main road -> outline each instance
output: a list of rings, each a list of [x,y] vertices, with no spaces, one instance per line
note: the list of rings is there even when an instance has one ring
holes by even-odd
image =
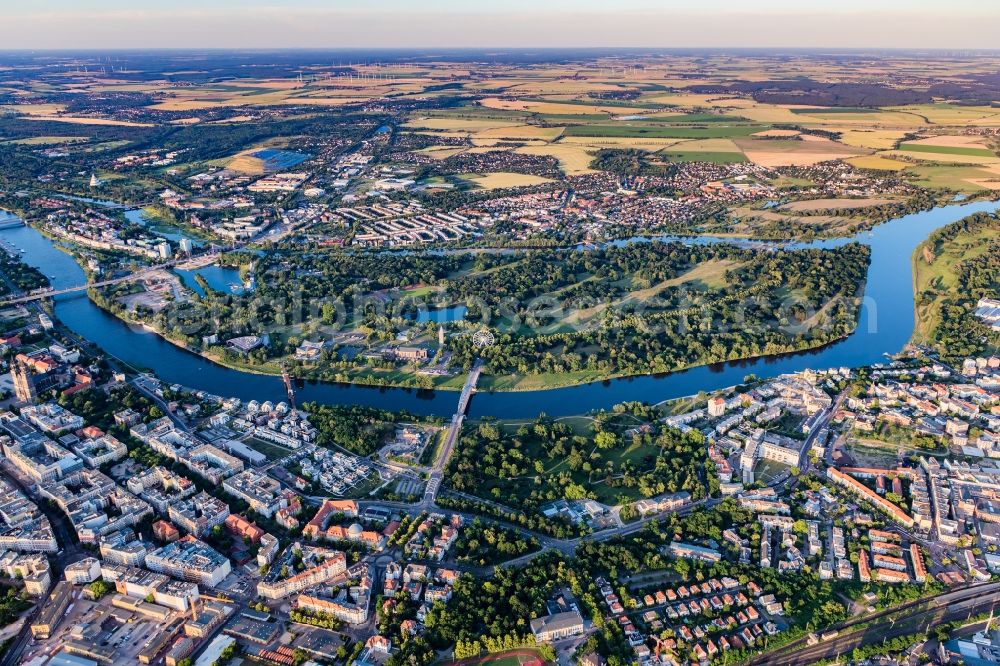
[[[433,464],[429,470],[427,484],[423,498],[419,506],[423,509],[428,509],[434,506],[442,482],[444,469],[453,451],[461,431],[469,401],[477,385],[484,363],[481,359],[477,359],[468,375],[460,395],[458,406]]]

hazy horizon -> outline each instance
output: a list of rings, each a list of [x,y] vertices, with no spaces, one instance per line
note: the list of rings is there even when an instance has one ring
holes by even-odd
[[[751,7],[733,0],[705,0],[696,4],[674,0],[623,0],[611,8],[595,0],[545,0],[483,0],[472,7],[457,0],[429,0],[417,6],[405,0],[375,0],[366,4],[296,0],[279,4],[264,0],[216,0],[211,3],[181,0],[167,4],[149,2],[140,7],[123,0],[50,0],[43,8],[23,6],[0,0],[5,19],[5,50],[202,48],[257,49],[400,48],[404,49],[465,48],[670,48],[933,49],[958,50],[997,49],[995,24],[1000,17],[1000,4],[989,0],[955,0],[946,6],[931,0],[849,0],[813,2],[805,5],[787,0],[762,0]]]

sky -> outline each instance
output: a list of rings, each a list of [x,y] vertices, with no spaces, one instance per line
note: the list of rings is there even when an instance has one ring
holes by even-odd
[[[1000,3],[996,0],[432,0],[0,0],[0,49],[119,48],[266,48],[623,47],[678,48],[703,47],[897,48],[1000,49],[997,29]]]

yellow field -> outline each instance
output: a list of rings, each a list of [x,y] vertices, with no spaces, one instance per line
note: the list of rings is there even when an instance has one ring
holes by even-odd
[[[994,190],[1000,190],[1000,175],[999,177],[986,179],[987,178],[972,178],[966,179],[970,184],[976,185],[985,189]]]
[[[443,160],[463,152],[467,149],[462,147],[442,146],[432,146],[424,148],[412,152],[427,155],[435,159]]]
[[[750,108],[758,105],[753,99],[714,94],[701,94],[680,93],[650,97],[647,101],[662,103],[666,105],[691,108],[712,108],[725,110]]]
[[[544,127],[528,125],[516,125],[489,129],[476,134],[474,138],[526,140],[534,139],[553,140],[560,136],[564,129],[563,127]]]
[[[20,114],[31,116],[48,116],[59,113],[65,110],[65,105],[54,103],[40,103],[36,104],[16,104],[0,105],[0,111],[11,111]]]
[[[770,129],[752,134],[753,137],[774,138],[786,138],[798,136],[802,133],[797,130],[783,129]]]
[[[536,81],[516,83],[508,88],[508,92],[519,94],[546,94],[551,93],[584,94],[592,92],[619,90],[618,86],[592,81],[559,80],[561,81]]]
[[[237,172],[255,175],[260,175],[264,173],[263,160],[247,155],[240,155],[235,157],[225,165],[227,168]]]
[[[1000,164],[1000,158],[994,157],[970,155],[965,155],[911,151],[888,151],[878,154],[889,157],[904,157],[913,160],[917,160],[925,162],[934,162],[948,164],[958,164],[981,165]]]
[[[826,161],[849,157],[859,154],[860,150],[821,137],[811,136],[804,136],[802,141],[781,142],[772,140],[746,139],[736,139],[735,144],[740,147],[748,159],[755,163],[768,167],[791,166],[806,166]]]
[[[867,129],[832,127],[823,128],[841,133],[840,142],[846,145],[877,150],[885,150],[894,148],[897,142],[907,134],[907,130],[877,129]]]
[[[211,120],[211,124],[233,124],[237,123],[246,122],[254,119],[254,116],[245,115],[243,116],[235,116],[218,120],[212,121]],[[193,120],[198,120],[197,118],[193,118]]]
[[[858,168],[879,170],[898,171],[908,167],[908,163],[892,159],[878,155],[865,155],[844,159],[847,163]]]
[[[944,125],[988,126],[1000,124],[1000,109],[984,106],[974,106],[962,107],[946,105],[916,105],[900,107],[888,107],[889,110],[901,111],[925,117],[931,124]]]
[[[593,160],[593,156],[583,146],[561,143],[556,144],[524,146],[517,148],[514,152],[523,154],[545,156],[550,156],[557,159],[563,172],[568,176],[589,174],[596,172],[588,166]]]
[[[983,137],[972,135],[936,135],[925,138],[906,141],[906,143],[911,144],[948,147],[957,147],[988,148]]]
[[[25,116],[25,119],[43,121],[50,121],[77,124],[103,125],[133,127],[151,127],[155,125],[148,123],[140,123],[93,117],[77,116],[32,116]]]
[[[465,174],[461,177],[476,186],[487,190],[529,186],[542,184],[552,182],[550,179],[532,175],[508,172],[494,172],[483,174]]]
[[[290,105],[338,106],[350,104],[355,104],[368,101],[371,97],[288,97],[276,102],[277,104]]]

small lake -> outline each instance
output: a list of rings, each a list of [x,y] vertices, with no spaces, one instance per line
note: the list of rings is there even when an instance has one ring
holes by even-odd
[[[462,321],[464,320],[468,313],[468,308],[464,305],[456,305],[456,306],[437,308],[421,308],[418,310],[414,321],[418,323],[425,323],[432,322],[441,324]]]
[[[218,292],[240,294],[245,293],[245,286],[238,269],[213,265],[187,270],[178,269],[174,271],[180,278],[185,285],[200,296],[205,296],[206,292],[195,278],[200,275],[206,282],[210,288]]]

